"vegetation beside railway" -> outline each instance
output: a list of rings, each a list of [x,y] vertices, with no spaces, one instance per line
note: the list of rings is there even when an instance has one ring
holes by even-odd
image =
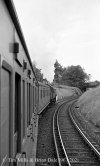
[[[52,85],[56,88],[57,97],[57,100],[67,97],[74,95],[78,95],[79,94],[80,96],[81,92],[80,89],[75,87],[65,86],[67,85],[61,85],[56,83]]]
[[[59,64],[57,60],[56,61],[54,65],[55,70],[54,71],[55,75],[54,73],[54,79],[53,81],[57,83],[73,87],[76,87],[82,90],[83,91],[87,90],[86,89],[86,82],[90,80],[90,74],[87,74],[83,68],[79,65],[73,66],[73,65],[65,67],[63,67]]]
[[[100,127],[100,86],[98,87],[87,91],[79,98],[78,102],[78,106],[79,104],[81,114],[89,121],[91,122],[96,126]]]
[[[77,119],[75,116],[73,120],[73,114],[72,115],[73,108],[73,104],[77,103],[76,102],[75,98],[78,98],[74,96],[70,97],[72,98],[68,98],[68,100],[66,104],[65,103],[59,107],[55,115],[55,125],[53,125],[55,130],[55,137],[54,137],[56,141],[55,142],[57,143],[55,143],[58,159],[59,157],[62,158],[62,157],[65,159],[63,163],[58,164],[61,166],[66,165],[75,165],[73,166],[79,165],[83,166],[84,165],[99,165],[99,161],[100,162],[98,157],[99,153],[99,151],[97,151],[97,146],[95,149],[95,145],[96,145],[94,141],[92,143],[88,140],[92,137],[90,136],[89,135],[89,139],[83,134],[83,130],[86,134],[86,130],[80,129],[80,124],[79,122],[77,127],[76,127],[75,128]],[[95,150],[92,151],[91,147],[93,147]],[[75,127],[74,125],[74,123],[71,122],[74,120],[75,123]],[[89,146],[87,146],[87,141],[88,143]],[[56,126],[56,122],[57,120],[57,124]],[[58,133],[57,131],[59,131],[59,135]],[[61,144],[62,146],[59,145]],[[67,163],[64,162],[66,162],[67,160]],[[76,110],[75,112],[77,112]],[[57,125],[57,129],[56,127]],[[77,130],[75,129],[77,128]],[[63,150],[62,148],[63,146]],[[97,153],[95,153],[96,151]],[[98,153],[98,155],[96,154]]]
[[[82,95],[81,96],[78,100],[76,106],[77,104],[76,112],[75,110],[76,114],[76,117],[78,121],[82,127],[86,132],[86,133],[91,135],[91,137],[95,140],[96,144],[98,144],[99,148],[100,142],[100,85],[99,87],[89,90]]]

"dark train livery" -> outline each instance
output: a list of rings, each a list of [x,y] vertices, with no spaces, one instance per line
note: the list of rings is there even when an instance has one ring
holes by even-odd
[[[39,115],[50,102],[56,102],[56,95],[55,91],[52,86],[38,82],[35,74],[29,54],[22,32],[16,13],[12,0],[0,0],[0,166],[10,166],[15,165],[22,166],[35,165],[35,163],[28,160],[32,158],[30,157],[35,158],[36,150],[37,139],[38,125],[38,121]],[[25,162],[21,159],[26,159]]]

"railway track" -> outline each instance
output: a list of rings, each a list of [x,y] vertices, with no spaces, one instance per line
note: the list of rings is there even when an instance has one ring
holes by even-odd
[[[55,146],[56,149],[59,166],[96,166],[100,166],[100,154],[97,150],[88,139],[89,138],[86,138],[82,131],[80,129],[75,122],[71,114],[71,107],[73,103],[73,99],[68,100],[70,101],[65,102],[65,101],[61,104],[55,112],[53,120],[53,131]],[[75,100],[74,101],[75,103]]]

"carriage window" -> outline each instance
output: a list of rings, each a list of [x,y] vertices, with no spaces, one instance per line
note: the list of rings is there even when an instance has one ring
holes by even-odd
[[[43,89],[43,97],[45,97],[45,89]]]
[[[41,94],[41,99],[42,97],[42,89],[40,90]]]
[[[1,97],[2,95],[1,102],[1,123],[0,121],[1,125],[0,123],[1,131],[0,130],[1,134],[0,136],[1,148],[0,146],[1,153],[1,157],[2,161],[5,156],[9,157],[9,147],[10,149],[9,145],[10,137],[9,131],[10,127],[10,122],[9,120],[11,115],[10,114],[10,101],[9,97],[10,93],[10,76],[9,72],[3,69],[1,69]]]
[[[30,124],[32,116],[32,86],[33,85],[29,84],[29,124]]]
[[[36,98],[37,100],[37,95],[36,86],[35,88],[35,106],[37,102],[37,101]]]
[[[23,79],[23,139],[25,136],[25,81]]]
[[[34,111],[34,85],[33,87],[33,113]]]
[[[17,153],[21,151],[21,79],[20,75],[16,73],[15,76],[15,132],[17,137],[16,142],[16,151]]]
[[[30,125],[31,115],[31,85],[29,83],[29,120],[28,124]]]
[[[28,124],[29,120],[29,87],[27,82],[27,128],[28,126],[29,122]]]

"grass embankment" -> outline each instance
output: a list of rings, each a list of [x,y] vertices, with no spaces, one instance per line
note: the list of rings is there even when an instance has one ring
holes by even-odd
[[[72,95],[72,91],[69,89],[60,88],[56,88],[57,95],[57,99],[60,99],[65,97],[70,96]]]
[[[78,91],[78,88],[71,87],[63,85],[58,85],[57,87],[56,85],[57,99],[59,99],[70,96],[75,95],[76,95],[76,91]]]
[[[86,92],[79,98],[78,103],[78,104],[80,108],[81,114],[85,117],[86,117],[87,120],[91,122],[96,126],[99,126],[100,128],[100,85],[99,87],[89,90]]]

